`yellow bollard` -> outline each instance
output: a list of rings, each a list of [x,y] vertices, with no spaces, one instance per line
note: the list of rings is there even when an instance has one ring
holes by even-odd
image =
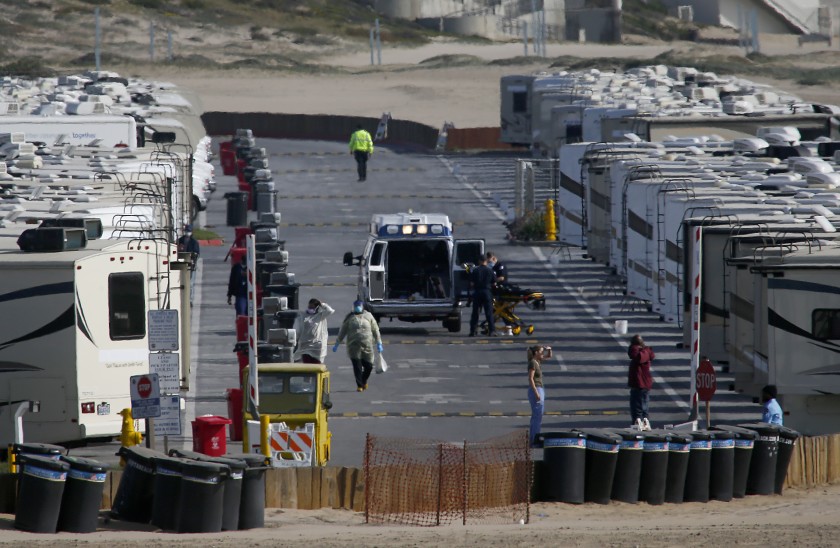
[[[545,202],[545,221],[546,241],[556,241],[557,237],[556,218],[554,208],[554,200],[548,198]]]
[[[271,456],[269,440],[269,435],[270,417],[267,415],[260,415],[260,445],[261,453],[268,458]]]
[[[18,456],[14,448],[14,444],[8,444],[8,453],[9,471],[11,474],[15,474],[19,472],[18,467]]]

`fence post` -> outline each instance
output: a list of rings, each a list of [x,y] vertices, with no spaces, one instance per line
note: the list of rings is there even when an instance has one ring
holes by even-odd
[[[462,524],[466,525],[467,521],[468,501],[468,481],[467,458],[467,443],[464,439],[463,448],[463,472],[462,476],[463,498],[463,517]]]
[[[443,479],[443,443],[438,444],[438,497],[437,504],[436,525],[439,526],[441,522],[440,518],[441,516],[442,497]]]
[[[371,441],[371,434],[367,432],[366,437],[364,459],[364,471],[365,493],[365,523],[369,523],[369,511],[370,503],[369,505],[370,481],[370,476],[369,469],[370,465]]]

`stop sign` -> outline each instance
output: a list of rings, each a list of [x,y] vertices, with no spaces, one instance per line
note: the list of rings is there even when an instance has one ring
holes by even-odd
[[[151,395],[152,389],[152,383],[148,376],[143,376],[138,380],[137,385],[137,389],[138,395],[142,398],[147,398]]]
[[[705,402],[711,401],[712,397],[716,390],[716,376],[714,368],[709,360],[705,359],[700,362],[696,374],[696,387],[698,399]]]

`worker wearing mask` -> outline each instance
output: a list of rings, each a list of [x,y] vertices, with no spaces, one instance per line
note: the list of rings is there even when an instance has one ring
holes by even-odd
[[[307,310],[303,318],[298,348],[293,359],[305,363],[325,363],[327,351],[328,334],[327,319],[336,311],[327,304],[313,298],[309,301]]]
[[[347,343],[347,351],[352,363],[358,392],[366,391],[368,380],[373,369],[374,355],[374,346],[379,353],[383,352],[381,337],[377,322],[371,314],[364,310],[362,301],[357,300],[353,304],[353,310],[344,319],[339,331],[338,338],[333,348],[333,352],[337,351],[341,343],[346,339]]]

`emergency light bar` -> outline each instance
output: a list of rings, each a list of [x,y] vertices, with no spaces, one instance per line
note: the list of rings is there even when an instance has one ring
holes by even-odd
[[[405,236],[418,235],[425,235],[446,236],[450,235],[450,231],[441,224],[389,224],[381,227],[378,231],[378,235],[383,236],[392,236],[401,235]]]

